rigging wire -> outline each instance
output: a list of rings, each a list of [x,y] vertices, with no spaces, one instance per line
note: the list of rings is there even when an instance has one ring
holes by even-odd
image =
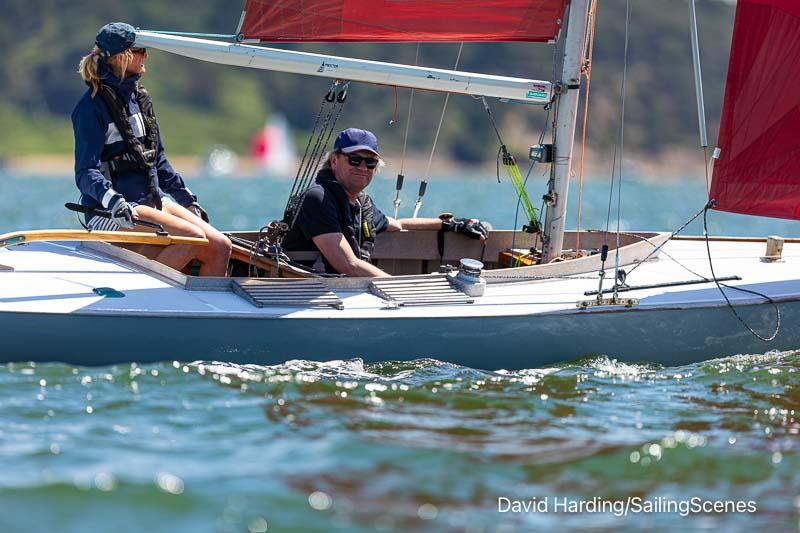
[[[415,90],[413,87],[410,91],[409,104],[403,141],[403,146],[400,165],[400,174],[403,174],[407,147],[407,143],[414,100]],[[420,48],[420,43],[418,42],[416,46],[415,61],[414,66],[418,65]]]
[[[632,268],[628,271],[627,275],[629,275],[657,253],[674,237],[684,229],[702,214],[703,214],[705,207],[692,216],[677,229],[673,231],[665,241],[656,247],[644,258]],[[610,233],[607,229],[605,233]]]
[[[589,103],[593,49],[595,34],[595,26],[597,7],[597,0],[591,0],[587,22],[586,39],[585,44],[583,65],[581,69],[586,79],[586,89],[584,95],[583,115],[581,137],[581,151],[579,169],[576,236],[575,253],[579,255],[580,247],[580,236],[584,166]]]
[[[629,34],[631,14],[631,5],[630,0],[626,1],[626,20],[625,41],[623,65],[623,74],[621,86],[620,134],[619,141],[620,150],[619,167],[619,174],[617,190],[617,217],[616,240],[615,263],[615,279],[613,296],[615,300],[618,295],[617,289],[619,285],[620,251],[621,194],[623,175],[624,148],[625,103],[627,80]]]
[[[407,143],[414,100],[415,90],[413,87],[410,93],[408,110],[403,141],[403,146],[400,164],[400,170],[397,176],[395,191],[395,197],[393,203],[393,217],[397,220],[401,203],[401,192],[404,180],[404,169],[407,147]],[[416,43],[415,66],[419,64],[420,43]]]
[[[282,221],[274,221],[260,228],[255,243],[251,249],[250,263],[248,273],[257,275],[256,255],[262,255],[269,258],[274,257],[276,265],[276,271],[280,272],[282,260],[282,242],[293,227],[302,208],[308,190],[312,183],[315,171],[319,166],[324,153],[324,148],[329,142],[346,100],[349,86],[349,81],[335,80],[323,98],[302,157],[284,209],[284,215]]]
[[[617,185],[617,222],[615,264],[615,290],[618,284],[619,268],[619,242],[621,197],[622,161],[624,153],[624,124],[625,92],[627,77],[628,51],[631,7],[630,0],[626,0],[626,15],[623,60],[623,74],[621,82],[620,103],[620,117],[617,135],[618,140],[614,147],[612,162],[612,169],[607,210],[606,227],[606,233],[603,243],[607,248],[608,242],[607,237],[610,233],[610,218],[615,188],[615,181]],[[605,260],[600,268],[605,269]],[[613,296],[615,299],[617,295],[616,289]],[[619,166],[619,176],[616,175]]]
[[[422,203],[422,199],[426,187],[433,158],[443,122],[449,99],[450,93],[446,93],[446,94],[436,132],[431,150],[426,170],[420,187],[420,191],[414,209],[412,218],[416,219]],[[463,40],[460,44],[453,70],[457,70],[463,49],[464,44]]]
[[[282,230],[277,244],[281,244],[283,238],[293,227],[301,209],[308,189],[312,183],[315,171],[319,166],[324,153],[324,147],[328,145],[333,132],[346,100],[349,83],[336,80],[324,97],[318,113],[296,175],[285,209],[285,217],[291,215],[287,227]],[[329,108],[320,125],[320,119],[326,107]]]

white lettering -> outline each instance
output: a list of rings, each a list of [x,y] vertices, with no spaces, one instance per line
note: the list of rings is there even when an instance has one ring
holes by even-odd
[[[498,503],[497,501],[498,508],[498,512],[503,513],[507,512],[510,510],[511,506],[511,502],[509,498],[503,497],[498,497]],[[503,504],[504,504],[508,507],[503,508]]]

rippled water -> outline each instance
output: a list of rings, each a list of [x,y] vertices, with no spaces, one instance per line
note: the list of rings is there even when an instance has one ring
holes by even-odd
[[[800,503],[800,463],[797,452],[800,354],[793,352],[729,358],[676,368],[623,364],[602,357],[538,370],[485,372],[433,360],[365,365],[359,359],[326,363],[294,361],[275,367],[206,363],[76,368],[63,365],[14,364],[0,367],[2,418],[0,422],[0,526],[3,531],[58,530],[267,531],[346,530],[510,531],[559,528],[637,529],[644,527],[796,530]],[[555,507],[557,501],[625,502],[641,502],[739,502],[755,506],[756,512],[633,512],[617,517],[614,511],[573,513]],[[503,499],[548,501],[549,512],[499,512]]]
[[[326,363],[296,362],[270,368],[207,363],[75,368],[59,364],[0,366],[0,531],[362,531],[385,530],[417,531],[634,530],[644,528],[796,531],[800,525],[799,384],[800,352],[742,356],[671,368],[619,363],[607,358],[580,361],[544,369],[491,373],[434,360],[366,365],[357,360]],[[255,179],[205,180],[190,182],[219,226],[228,229],[252,229],[279,213],[290,183]],[[30,179],[2,175],[5,193],[0,196],[0,230],[79,226],[61,206],[76,197],[72,178]],[[623,228],[674,229],[703,206],[704,186],[698,183],[627,184]],[[432,179],[422,215],[448,210],[489,219],[498,227],[512,226],[514,198],[491,178],[464,181]],[[798,223],[712,213],[710,224],[716,234],[798,236]],[[606,200],[584,203],[584,227],[604,226]],[[394,181],[382,176],[372,187],[379,205],[391,206]],[[600,182],[587,185],[587,198],[607,197],[607,188]],[[744,506],[744,512],[703,512],[703,505]],[[413,204],[416,186],[405,187],[404,210]],[[511,512],[514,500],[529,505],[529,512]],[[568,507],[583,502],[584,513]],[[697,223],[686,231],[700,233]]]

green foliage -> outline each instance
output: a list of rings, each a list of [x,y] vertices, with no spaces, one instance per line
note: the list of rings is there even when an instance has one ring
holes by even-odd
[[[112,3],[89,0],[79,3],[60,0],[6,0],[0,24],[0,42],[7,60],[0,65],[0,116],[5,126],[0,134],[0,156],[48,152],[71,153],[72,139],[69,113],[85,88],[75,71],[80,57],[90,50],[97,28],[107,21],[124,20],[143,28],[232,34],[240,16],[240,3],[210,0],[204,2],[143,0],[135,3]],[[330,84],[328,80],[217,65],[154,51],[147,60],[148,72],[143,81],[153,94],[170,154],[204,154],[213,144],[225,144],[240,152],[246,151],[250,138],[272,112],[284,114],[300,140],[308,137],[320,100]],[[697,145],[697,123],[689,42],[688,9],[685,0],[633,1],[626,94],[626,146],[633,151],[656,152],[666,145]],[[599,5],[591,91],[589,139],[594,147],[609,147],[615,142],[619,123],[619,101],[625,26],[625,0],[602,0]],[[340,120],[340,126],[358,125],[376,130],[389,152],[400,153],[410,97],[408,90],[357,84],[351,88],[350,99]],[[436,155],[471,161],[493,161],[499,144],[479,100],[454,94],[449,103]],[[465,44],[459,68],[465,70],[550,80],[556,79],[554,60],[560,55],[556,46],[518,43]],[[697,1],[705,85],[706,109],[713,140],[719,115],[733,16],[733,5],[717,1]],[[547,116],[541,108],[490,102],[505,142],[520,156],[536,141]],[[414,64],[416,44],[354,44],[282,45],[291,49]],[[442,107],[444,95],[416,92],[408,149],[425,152],[430,150]],[[422,44],[418,63],[432,67],[453,68],[459,44]]]
[[[0,122],[3,126],[0,130],[0,159],[21,155],[32,154],[71,153],[73,149],[73,137],[71,123],[63,117],[45,113],[25,113],[13,106],[6,104],[0,104]]]

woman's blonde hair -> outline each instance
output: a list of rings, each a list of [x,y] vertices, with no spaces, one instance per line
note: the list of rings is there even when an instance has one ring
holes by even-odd
[[[99,61],[103,61],[110,66],[116,75],[121,79],[123,79],[128,67],[133,59],[133,54],[130,48],[120,53],[105,59],[102,57],[102,53],[99,47],[95,46],[90,53],[81,59],[79,65],[78,72],[84,81],[90,85],[92,98],[99,92],[102,80],[98,72],[98,65]]]

